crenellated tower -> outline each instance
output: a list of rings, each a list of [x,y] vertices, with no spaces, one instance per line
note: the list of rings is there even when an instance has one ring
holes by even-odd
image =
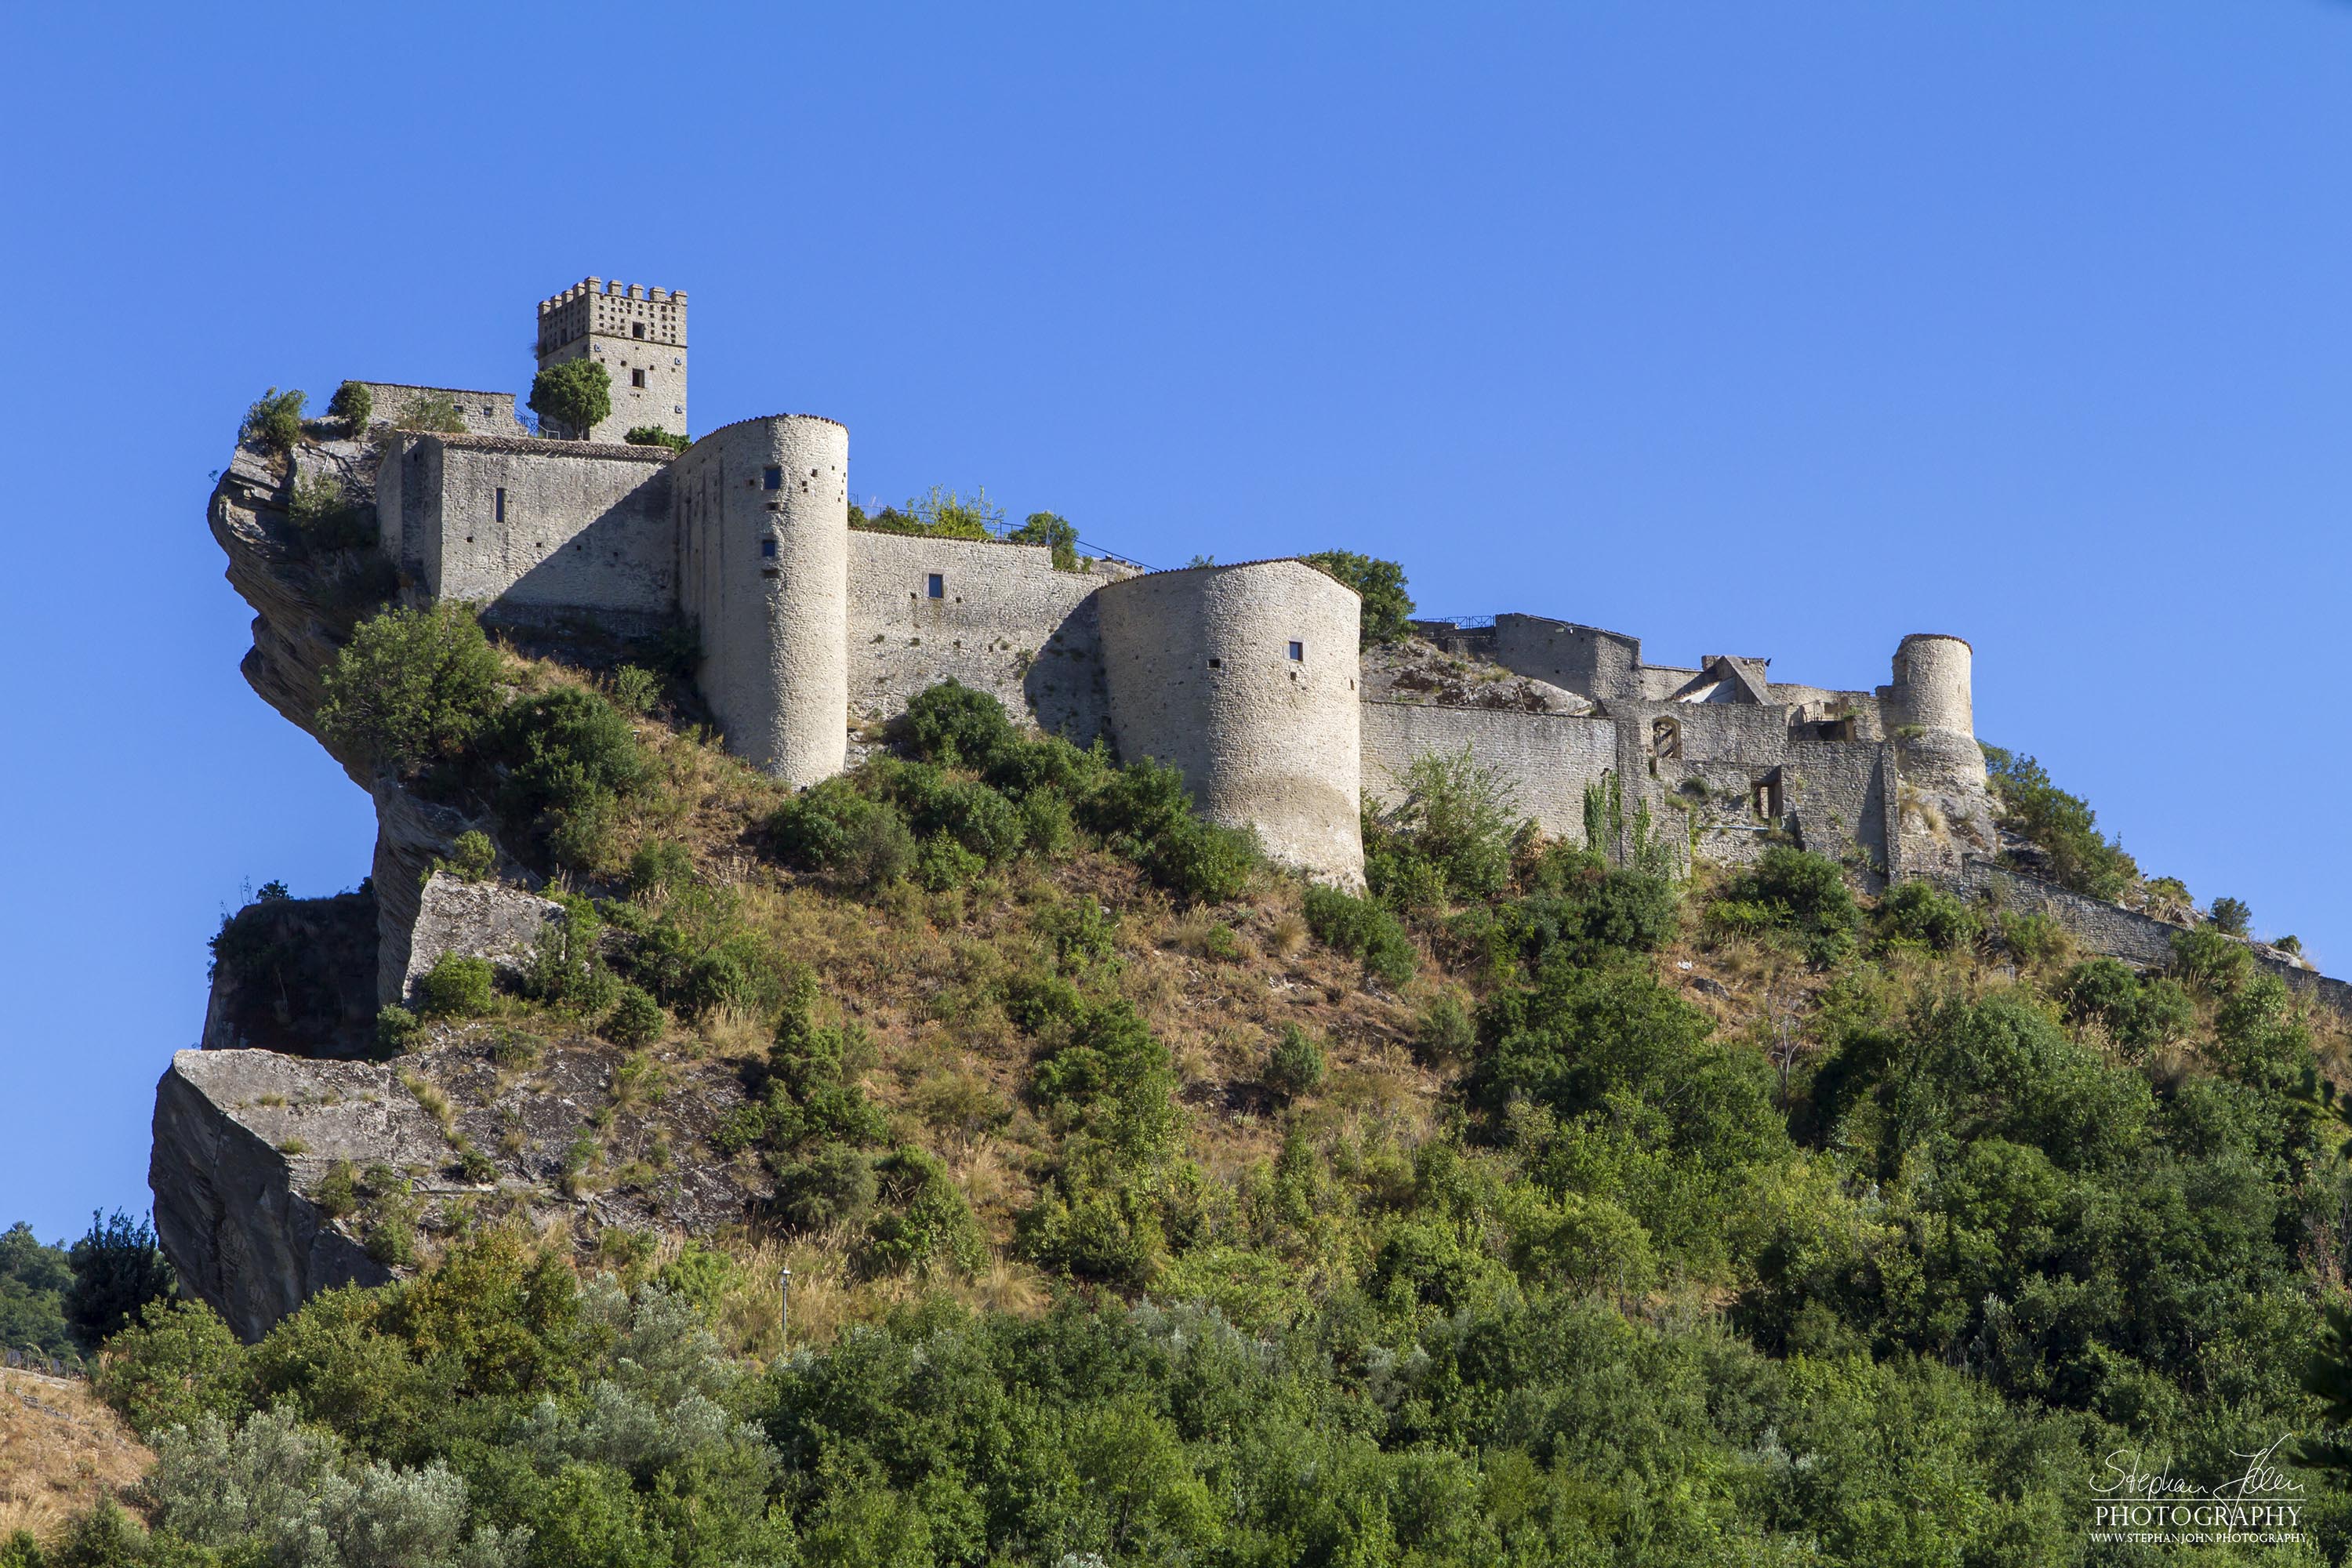
[[[591,278],[540,303],[538,310],[537,361],[541,369],[573,359],[591,358],[603,364],[612,381],[612,407],[608,418],[588,431],[549,429],[546,434],[617,443],[634,427],[655,426],[677,435],[688,434],[687,409],[687,293]]]

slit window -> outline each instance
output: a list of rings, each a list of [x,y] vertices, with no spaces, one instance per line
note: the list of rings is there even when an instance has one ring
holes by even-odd
[[[498,487],[494,493],[494,521],[502,523],[506,521],[507,510],[507,492],[503,487]]]
[[[761,554],[763,559],[774,560],[778,555],[778,541],[772,537],[761,539]]]
[[[771,466],[763,468],[762,482],[762,489],[775,491],[782,489],[782,468],[779,466]]]
[[[1289,660],[1296,662],[1303,661],[1304,652],[1303,642],[1294,640],[1287,643],[1287,657]]]
[[[931,599],[941,599],[945,598],[943,574],[935,573],[927,574],[926,583],[926,595]]]

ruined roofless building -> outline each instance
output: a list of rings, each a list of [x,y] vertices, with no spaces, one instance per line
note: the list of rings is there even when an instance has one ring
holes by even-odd
[[[1311,563],[1282,559],[1150,574],[1112,560],[1056,571],[1045,547],[874,532],[848,527],[848,432],[834,420],[795,414],[745,420],[704,434],[685,451],[617,443],[630,427],[686,431],[686,295],[590,279],[539,305],[539,363],[593,356],[614,375],[614,414],[576,438],[542,438],[470,413],[464,433],[386,430],[378,480],[378,517],[408,603],[475,603],[489,623],[552,630],[586,624],[625,637],[685,626],[700,647],[698,685],[731,750],[793,784],[809,785],[851,766],[914,693],[949,678],[995,695],[1014,716],[1084,744],[1107,736],[1123,757],[1155,756],[1180,768],[1204,816],[1256,832],[1274,858],[1343,885],[1362,881],[1359,803],[1393,804],[1416,757],[1466,752],[1506,779],[1543,830],[1627,858],[1740,862],[1791,839],[1877,878],[1955,879],[1997,848],[1972,720],[1970,647],[1957,637],[1904,638],[1886,686],[1850,690],[1775,681],[1764,658],[1711,654],[1691,668],[1646,664],[1637,638],[1543,616],[1499,616],[1490,626],[1422,622],[1411,645],[1360,655],[1358,596]]]

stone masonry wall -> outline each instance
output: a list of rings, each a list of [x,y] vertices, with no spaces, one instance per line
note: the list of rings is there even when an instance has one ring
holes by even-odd
[[[1401,799],[1400,778],[1413,761],[1430,752],[1458,753],[1466,744],[1481,765],[1496,770],[1513,784],[1517,811],[1534,819],[1544,833],[1581,843],[1583,791],[1616,765],[1616,726],[1604,718],[1538,714],[1498,710],[1429,706],[1386,701],[1366,701],[1362,706],[1362,785],[1369,797],[1387,806]]]
[[[435,599],[484,604],[493,620],[541,621],[568,609],[603,612],[623,630],[656,624],[671,616],[677,598],[675,528],[666,449],[535,440],[427,436],[416,439],[429,452],[415,518],[423,532],[416,553],[424,587]],[[404,476],[402,506],[409,505]]]
[[[370,424],[398,426],[409,409],[426,398],[446,398],[455,405],[467,434],[512,437],[524,434],[515,411],[516,395],[512,393],[362,382],[371,395]]]
[[[1086,745],[1109,727],[1095,591],[1132,573],[1108,562],[1084,573],[1055,571],[1046,549],[987,541],[941,540],[859,531],[848,536],[847,657],[852,721],[870,726],[902,712],[909,697],[948,678],[994,695],[1016,719],[1027,712],[1044,729]]]

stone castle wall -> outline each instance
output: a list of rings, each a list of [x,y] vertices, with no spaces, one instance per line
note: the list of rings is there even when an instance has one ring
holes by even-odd
[[[619,443],[630,429],[652,426],[678,435],[688,434],[687,392],[687,294],[590,278],[540,304],[537,360],[541,368],[579,358],[593,358],[604,365],[612,382],[610,415],[590,430],[550,432]]]
[[[1155,757],[1181,769],[1205,817],[1230,826],[1254,827],[1273,857],[1333,880],[1360,885],[1363,877],[1358,801],[1361,757],[1358,595],[1312,565],[1288,560],[1158,573],[1109,584],[1097,596],[1113,734],[1122,757]]]
[[[1402,778],[1413,761],[1433,752],[1454,756],[1469,747],[1478,763],[1499,773],[1512,787],[1517,811],[1533,819],[1545,834],[1582,842],[1584,788],[1598,783],[1617,765],[1617,726],[1607,718],[1529,713],[1507,710],[1431,706],[1392,701],[1368,701],[1361,706],[1361,779],[1366,796],[1387,807],[1402,800]]]
[[[1108,562],[1083,572],[1056,571],[1045,548],[990,541],[942,540],[856,530],[848,535],[847,654],[851,721],[869,728],[901,712],[912,695],[950,678],[995,696],[1016,719],[1027,712],[1043,728],[1085,745],[1109,729],[1095,593],[1130,573]]]
[[[409,411],[426,399],[446,399],[454,405],[467,434],[492,436],[516,436],[524,433],[515,411],[516,398],[512,393],[362,382],[371,395],[370,424],[398,426]]]

